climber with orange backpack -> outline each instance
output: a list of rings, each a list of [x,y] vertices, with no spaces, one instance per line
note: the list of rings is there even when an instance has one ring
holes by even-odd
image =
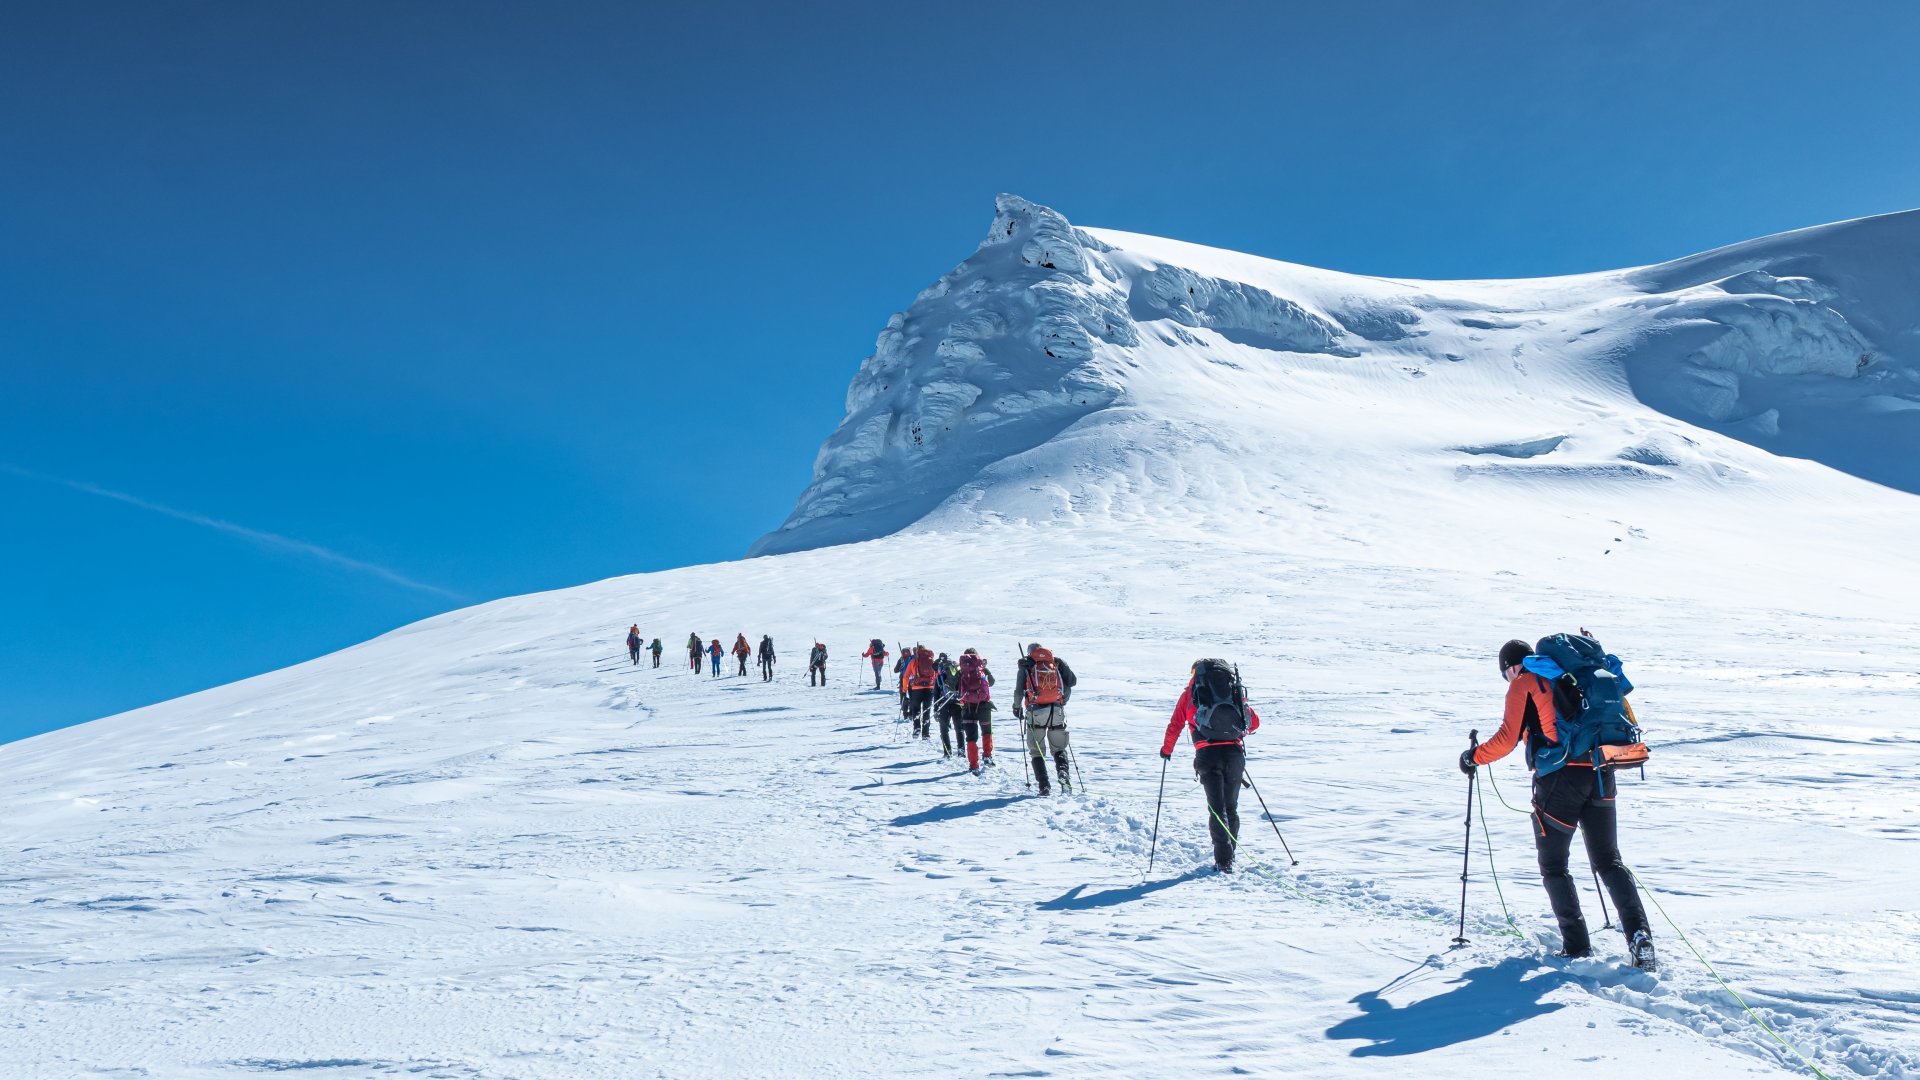
[[[906,711],[912,726],[912,734],[924,740],[931,740],[933,692],[938,676],[933,651],[923,645],[916,645],[902,674],[907,697]]]
[[[1013,713],[1016,719],[1024,719],[1027,748],[1031,758],[1039,792],[1043,796],[1051,794],[1046,765],[1048,750],[1052,755],[1062,793],[1071,793],[1068,749],[1069,743],[1064,709],[1077,680],[1069,666],[1040,644],[1030,644],[1019,662],[1014,691]]]
[[[748,673],[748,664],[752,654],[752,648],[747,641],[743,631],[737,635],[737,639],[731,651],[738,662],[738,676],[745,677]]]

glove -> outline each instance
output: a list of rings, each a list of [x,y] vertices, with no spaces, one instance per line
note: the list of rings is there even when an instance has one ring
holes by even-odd
[[[1172,756],[1170,751],[1163,750],[1159,753],[1163,760],[1169,760]]]
[[[1024,720],[1024,714],[1021,708],[1017,706],[1015,706],[1012,711],[1013,717],[1017,720]]]
[[[1473,759],[1474,749],[1470,748],[1462,752],[1459,761],[1459,769],[1465,775],[1474,776],[1478,767]]]
[[[1240,786],[1244,789],[1252,787],[1250,780],[1243,776],[1240,782]]]

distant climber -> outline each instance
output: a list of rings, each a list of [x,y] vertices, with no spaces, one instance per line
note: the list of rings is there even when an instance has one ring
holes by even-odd
[[[1245,772],[1244,738],[1261,724],[1258,716],[1248,703],[1236,669],[1219,659],[1203,659],[1193,662],[1189,682],[1180,695],[1165,733],[1159,756],[1170,758],[1182,731],[1190,733],[1195,751],[1194,767],[1209,806],[1209,831],[1213,847],[1215,869],[1222,873],[1231,873],[1240,825],[1236,804]]]
[[[992,766],[991,695],[990,690],[995,678],[975,648],[964,649],[958,661],[954,691],[960,704],[960,726],[965,740],[969,768],[977,775],[981,766]],[[980,752],[984,745],[984,757]]]
[[[642,639],[636,624],[631,625],[627,639],[627,647],[632,665],[637,666],[642,646]]]
[[[1024,720],[1027,751],[1032,759],[1038,791],[1042,796],[1051,794],[1046,765],[1049,749],[1055,764],[1058,782],[1063,792],[1071,791],[1065,707],[1078,680],[1069,666],[1040,644],[1028,645],[1027,654],[1019,661],[1014,691],[1013,716]]]
[[[955,746],[965,747],[959,726],[961,709],[957,690],[958,666],[942,651],[935,658],[936,681],[934,689],[934,710],[940,733],[943,759],[952,758]]]
[[[904,675],[907,698],[908,717],[913,725],[911,734],[924,740],[931,740],[933,689],[936,679],[933,651],[923,645],[916,645],[910,655]]]
[[[702,669],[702,660],[704,647],[698,634],[694,633],[688,638],[689,662],[690,666],[695,674],[699,674]]]
[[[652,667],[656,669],[660,667],[660,662],[663,651],[663,645],[659,638],[655,637],[651,643],[649,650],[652,655]]]
[[[868,649],[860,655],[871,660],[874,677],[874,688],[878,691],[881,687],[881,679],[888,653],[881,639],[876,638],[871,641]]]
[[[722,675],[722,666],[726,652],[719,639],[715,638],[711,642],[706,651],[709,662],[710,677],[717,678]]]
[[[818,685],[824,687],[826,683],[826,665],[828,656],[827,647],[822,643],[816,640],[809,653],[808,664],[809,682],[810,686],[816,685],[816,676]]]
[[[911,717],[909,705],[909,693],[907,683],[907,670],[913,658],[913,652],[902,647],[893,667],[893,673],[896,678],[899,711],[903,722]]]
[[[731,651],[738,661],[738,675],[744,678],[748,673],[748,665],[753,653],[752,648],[747,641],[743,632],[739,633]]]
[[[775,658],[774,646],[769,635],[763,635],[758,650],[758,657],[763,676],[763,681],[772,681]]]

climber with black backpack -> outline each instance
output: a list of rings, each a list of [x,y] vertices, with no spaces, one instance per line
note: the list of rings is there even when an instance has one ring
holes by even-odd
[[[872,664],[875,682],[874,690],[881,690],[881,679],[888,653],[881,638],[871,639],[868,650],[862,653],[862,657],[870,659]]]
[[[809,686],[818,685],[824,687],[826,683],[826,665],[828,657],[828,649],[823,643],[816,641],[809,652],[808,663]]]
[[[1051,750],[1059,785],[1064,794],[1072,791],[1069,763],[1069,741],[1064,710],[1077,680],[1070,667],[1042,645],[1035,643],[1028,646],[1017,667],[1012,715],[1025,723],[1027,750],[1031,757],[1039,795],[1051,795],[1047,767],[1047,752]]]
[[[942,651],[935,659],[936,681],[934,688],[934,709],[939,727],[943,758],[951,758],[956,745],[963,745],[964,741],[960,735],[960,703],[957,688],[959,673],[957,664]]]
[[[1499,668],[1508,685],[1503,724],[1491,740],[1462,752],[1458,767],[1467,775],[1506,756],[1524,737],[1526,761],[1533,773],[1532,826],[1542,880],[1562,935],[1562,957],[1577,958],[1591,954],[1591,942],[1568,861],[1574,831],[1581,832],[1590,864],[1615,902],[1633,965],[1651,971],[1658,966],[1647,919],[1635,882],[1618,851],[1615,769],[1643,764],[1649,756],[1627,697],[1632,688],[1620,660],[1583,631],[1579,634],[1556,634],[1530,646],[1520,639],[1507,642],[1499,651]]]
[[[1243,785],[1245,769],[1244,738],[1259,727],[1261,720],[1249,704],[1237,668],[1223,660],[1207,658],[1193,662],[1190,680],[1177,702],[1165,733],[1159,756],[1169,759],[1183,730],[1190,734],[1195,751],[1194,767],[1209,806],[1209,831],[1213,846],[1215,870],[1231,874],[1240,824],[1237,809],[1238,792]]]

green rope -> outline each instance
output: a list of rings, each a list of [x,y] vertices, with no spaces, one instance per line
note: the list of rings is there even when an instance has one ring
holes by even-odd
[[[1834,1079],[1760,1016],[1722,976],[1666,911],[1652,890],[1648,889],[1631,867],[1626,867],[1637,887],[1649,899],[1670,928],[1721,987],[1758,1026],[1822,1080]],[[1481,820],[1490,870],[1508,927],[1498,933],[1524,939],[1525,935],[1518,929],[1507,906],[1494,861],[1490,830],[1483,812]],[[1243,855],[1243,859],[1252,867],[1300,898],[1318,904],[1331,905],[1334,901],[1305,893],[1269,866],[1250,856]],[[1241,844],[1233,831],[1209,803],[1209,815],[1221,825],[1238,850]],[[1496,779],[1489,773],[1489,779],[1501,804],[1514,812],[1528,814],[1532,812],[1511,806],[1499,791]],[[1426,916],[1403,914],[1410,920],[1433,923],[1449,921]],[[1386,910],[1361,906],[1358,910],[1384,915]],[[1478,772],[1474,782],[1478,789]]]
[[[1481,818],[1490,871],[1508,928],[1497,932],[1525,940],[1524,935],[1518,928],[1507,906],[1494,859],[1490,830],[1487,825],[1487,816],[1483,811]],[[1474,783],[1477,790],[1479,786],[1478,770],[1474,771]],[[1480,800],[1484,808],[1484,795]]]
[[[1652,890],[1648,889],[1631,867],[1626,867],[1640,891],[1649,898],[1669,926],[1720,986],[1767,1034],[1796,1057],[1817,1076],[1825,1080],[1833,1079],[1795,1046],[1778,1033],[1770,1024],[1752,1009],[1718,972],[1665,910]]]
[[[1631,867],[1627,868],[1638,889],[1651,900],[1663,919],[1720,986],[1752,1020],[1785,1049],[1789,1051],[1817,1076],[1825,1080],[1831,1080],[1830,1076],[1756,1013],[1719,973],[1666,911],[1652,891],[1646,887]],[[1531,813],[1508,804],[1499,791],[1496,778],[1490,770],[1488,780],[1493,786],[1500,803],[1508,809],[1520,813]]]
[[[1498,786],[1496,777],[1491,767],[1487,765],[1489,782],[1492,786],[1500,803],[1507,809],[1516,813],[1531,815],[1531,811],[1513,806],[1505,800]]]

